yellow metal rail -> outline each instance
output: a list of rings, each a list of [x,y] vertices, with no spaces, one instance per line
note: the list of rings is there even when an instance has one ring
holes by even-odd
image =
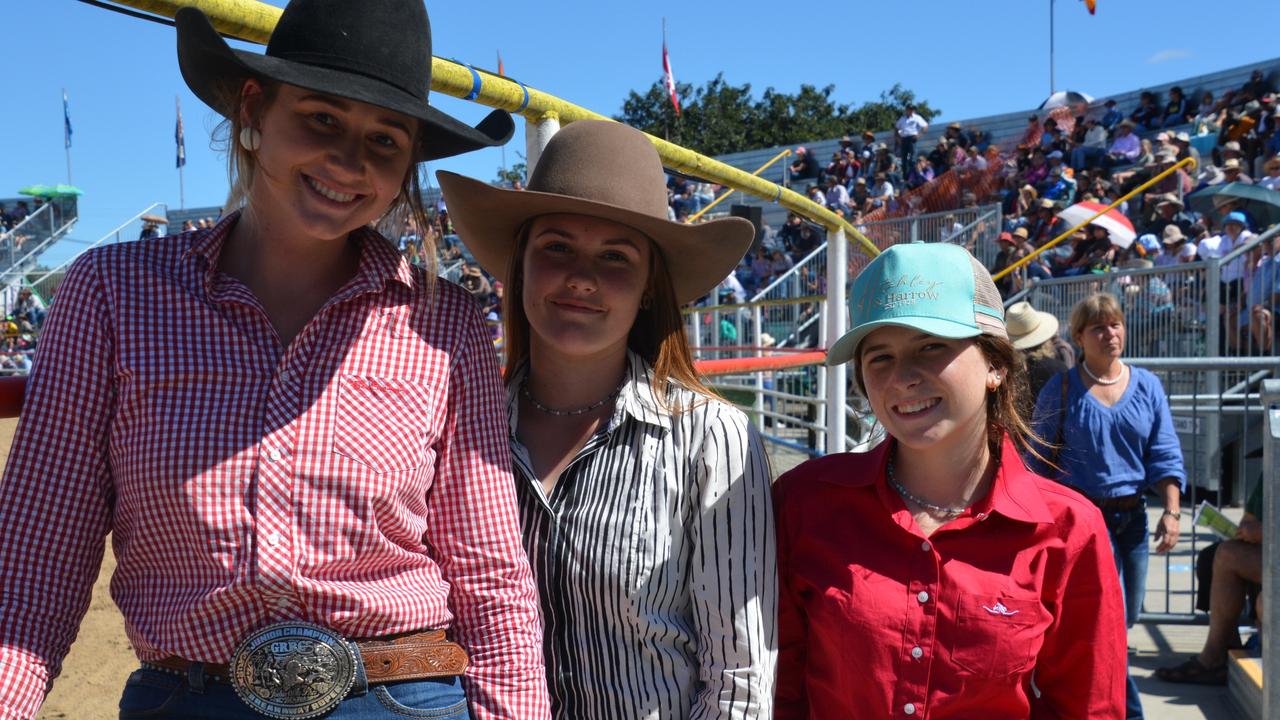
[[[689,222],[694,222],[710,210],[733,194],[737,190],[731,189],[722,194],[700,210],[689,217]],[[776,155],[750,174],[757,176],[766,169],[781,159],[790,155],[792,151],[790,149],[786,149]]]
[[[998,280],[1024,266],[1095,220],[1171,174],[1184,167],[1195,167],[1195,162],[1193,158],[1187,157],[1157,175],[1120,198],[1105,208],[1084,221],[1070,228],[1032,253],[993,275],[993,280]]]
[[[585,119],[611,120],[604,116],[528,86],[512,78],[499,76],[434,56],[432,68],[432,90],[441,93],[518,114],[533,122],[554,116],[563,124]],[[810,219],[831,231],[843,229],[848,237],[857,240],[865,252],[874,257],[880,250],[848,221],[800,194],[680,146],[650,135],[666,167],[720,184],[780,205]],[[181,7],[194,6],[205,12],[219,31],[265,45],[281,13],[282,9],[254,0],[111,0],[117,4],[172,18]]]

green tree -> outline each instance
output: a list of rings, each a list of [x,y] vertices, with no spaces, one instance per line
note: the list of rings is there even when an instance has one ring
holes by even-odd
[[[512,187],[517,181],[523,185],[527,183],[527,165],[524,160],[524,156],[520,155],[521,161],[508,168],[498,168],[493,183],[507,187]]]
[[[921,115],[930,121],[942,113],[898,84],[880,93],[879,98],[856,107],[835,99],[835,86],[802,85],[797,93],[791,94],[769,88],[756,100],[749,84],[731,85],[721,73],[701,87],[678,83],[677,92],[682,110],[681,117],[675,115],[664,83],[660,79],[643,93],[631,91],[615,119],[707,155],[715,155],[761,147],[782,146],[837,137],[869,130],[877,132],[890,129],[908,103],[914,104]]]

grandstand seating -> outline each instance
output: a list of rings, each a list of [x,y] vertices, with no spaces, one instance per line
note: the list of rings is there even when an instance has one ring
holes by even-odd
[[[1216,98],[1224,91],[1238,89],[1247,81],[1254,70],[1262,70],[1274,86],[1280,78],[1280,59],[1275,59],[1152,86],[1107,97],[1098,97],[1090,108],[1100,108],[1107,99],[1116,99],[1118,109],[1127,116],[1137,105],[1140,94],[1145,91],[1153,92],[1163,99],[1171,87],[1181,86],[1188,98],[1197,101],[1202,92],[1212,92]],[[967,129],[972,127],[984,131],[992,144],[1003,147],[1015,144],[1023,135],[1030,114],[1037,112],[1033,107],[1025,110],[958,121]],[[755,149],[717,156],[716,160],[750,172],[783,150],[802,144],[822,163],[840,148],[838,137],[793,145]],[[739,194],[733,202],[762,206],[766,223],[776,228],[785,220],[787,210],[771,202]],[[917,147],[926,151],[934,145],[952,119],[936,118],[930,128],[918,142]],[[784,163],[779,162],[760,175],[773,182],[782,182]],[[892,130],[877,133],[876,140],[893,146]]]

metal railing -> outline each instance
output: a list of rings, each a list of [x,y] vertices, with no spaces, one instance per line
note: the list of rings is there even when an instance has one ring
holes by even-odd
[[[37,256],[68,232],[78,219],[78,203],[75,196],[52,198],[38,208],[10,230],[0,234],[0,273],[9,273],[24,267],[30,259]]]
[[[1003,212],[999,203],[980,206],[895,218],[857,225],[865,235],[880,247],[885,247],[902,242],[945,242],[962,245],[968,249],[986,265],[994,261],[998,249],[996,241],[1003,228]]]
[[[25,281],[46,303],[50,303],[67,270],[80,253],[54,268],[28,278],[24,272],[15,276],[0,276],[0,282],[7,286],[15,282],[20,283]],[[106,245],[137,239],[140,235],[143,224],[141,216],[151,214],[164,215],[166,211],[166,204],[157,202],[140,211],[95,241],[86,245],[84,250]]]

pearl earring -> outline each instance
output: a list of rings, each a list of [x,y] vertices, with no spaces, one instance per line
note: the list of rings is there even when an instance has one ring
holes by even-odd
[[[241,147],[248,151],[253,152],[259,149],[261,142],[261,134],[259,130],[251,127],[243,127],[239,134],[239,143]]]

